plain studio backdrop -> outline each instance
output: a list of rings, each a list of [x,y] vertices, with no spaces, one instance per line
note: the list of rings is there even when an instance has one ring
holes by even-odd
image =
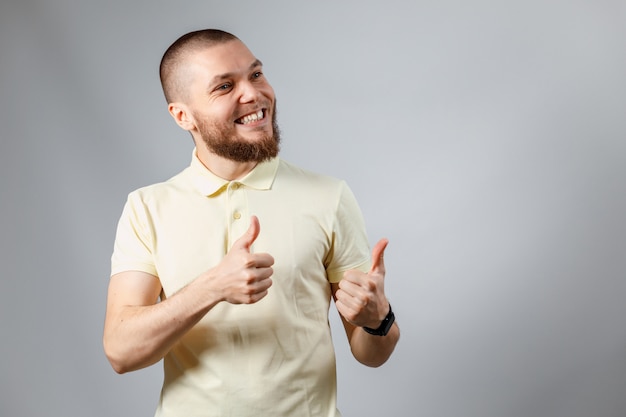
[[[149,416],[154,412],[162,379],[161,364],[123,376],[115,374],[104,357],[101,341],[107,285],[115,227],[128,191],[169,178],[189,164],[192,141],[169,117],[156,72],[163,52],[181,34],[204,27],[222,28],[238,35],[265,64],[265,73],[275,88],[284,142],[282,157],[306,168],[345,179],[356,194],[365,216],[371,243],[388,236],[386,288],[403,332],[394,356],[381,369],[364,368],[351,357],[334,305],[330,312],[338,363],[339,404],[344,416],[509,417],[624,417],[626,413],[626,10],[624,0],[524,1],[345,1],[285,2],[9,0],[0,4],[0,134],[1,138],[0,299],[0,415],[8,417]]]

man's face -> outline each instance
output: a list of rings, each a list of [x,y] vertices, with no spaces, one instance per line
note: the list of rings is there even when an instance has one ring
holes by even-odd
[[[189,96],[187,102],[195,127],[192,131],[194,138],[198,137],[207,146],[208,150],[222,157],[239,162],[260,162],[278,155],[280,138],[276,118],[276,103],[273,89],[263,75],[262,65],[241,41],[231,41],[224,44],[213,46],[191,54],[188,63]]]

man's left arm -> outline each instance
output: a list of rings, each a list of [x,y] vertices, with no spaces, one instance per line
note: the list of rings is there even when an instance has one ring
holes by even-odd
[[[338,283],[332,283],[331,287],[334,300],[341,317],[349,342],[353,356],[362,364],[372,367],[378,367],[385,363],[392,353],[398,341],[400,333],[398,325],[395,321],[388,327],[388,321],[393,319],[391,308],[384,291],[385,268],[384,261],[384,252],[388,243],[387,239],[381,239],[374,247],[372,253],[372,265],[368,273],[356,270],[346,271],[342,280]],[[369,328],[369,332],[363,328]]]

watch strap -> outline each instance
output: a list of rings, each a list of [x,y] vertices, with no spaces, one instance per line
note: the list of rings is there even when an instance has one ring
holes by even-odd
[[[395,320],[395,315],[389,303],[389,311],[379,327],[375,329],[364,327],[363,328],[364,331],[370,334],[378,336],[386,336],[391,328]]]

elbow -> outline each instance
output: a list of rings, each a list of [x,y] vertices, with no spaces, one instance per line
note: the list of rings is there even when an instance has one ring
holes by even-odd
[[[386,356],[380,357],[381,356],[371,357],[368,356],[362,357],[357,356],[353,351],[353,355],[358,362],[365,366],[372,368],[376,368],[380,367],[384,364],[386,363],[390,356]]]
[[[377,368],[383,365],[386,361],[381,361],[377,362],[373,361],[363,361],[359,360],[360,363],[368,367],[373,368]]]
[[[399,339],[400,334],[398,327],[394,325],[390,333],[385,336],[372,336],[362,332],[357,335],[365,338],[355,338],[350,342],[351,351],[355,359],[360,363],[371,368],[378,368],[385,364],[389,359],[394,351]]]
[[[103,343],[104,351],[105,355],[113,369],[117,374],[123,374],[129,372],[133,370],[125,359],[126,355],[122,354],[119,349],[115,349],[114,344],[105,337],[103,339]]]
[[[109,360],[112,367],[115,372],[120,375],[129,372],[129,370],[122,365],[116,362]]]
[[[377,350],[363,350],[351,348],[351,352],[353,357],[361,364],[368,367],[373,368],[377,368],[381,366],[389,359],[390,353]]]
[[[117,361],[113,359],[109,356],[108,358],[113,370],[118,374],[124,374],[133,370],[129,368],[122,363],[124,362]]]
[[[105,336],[103,340],[104,353],[113,369],[116,373],[121,374],[134,371],[145,368],[158,362],[162,357],[149,352],[142,346],[133,346],[119,342],[119,340],[111,340]]]

